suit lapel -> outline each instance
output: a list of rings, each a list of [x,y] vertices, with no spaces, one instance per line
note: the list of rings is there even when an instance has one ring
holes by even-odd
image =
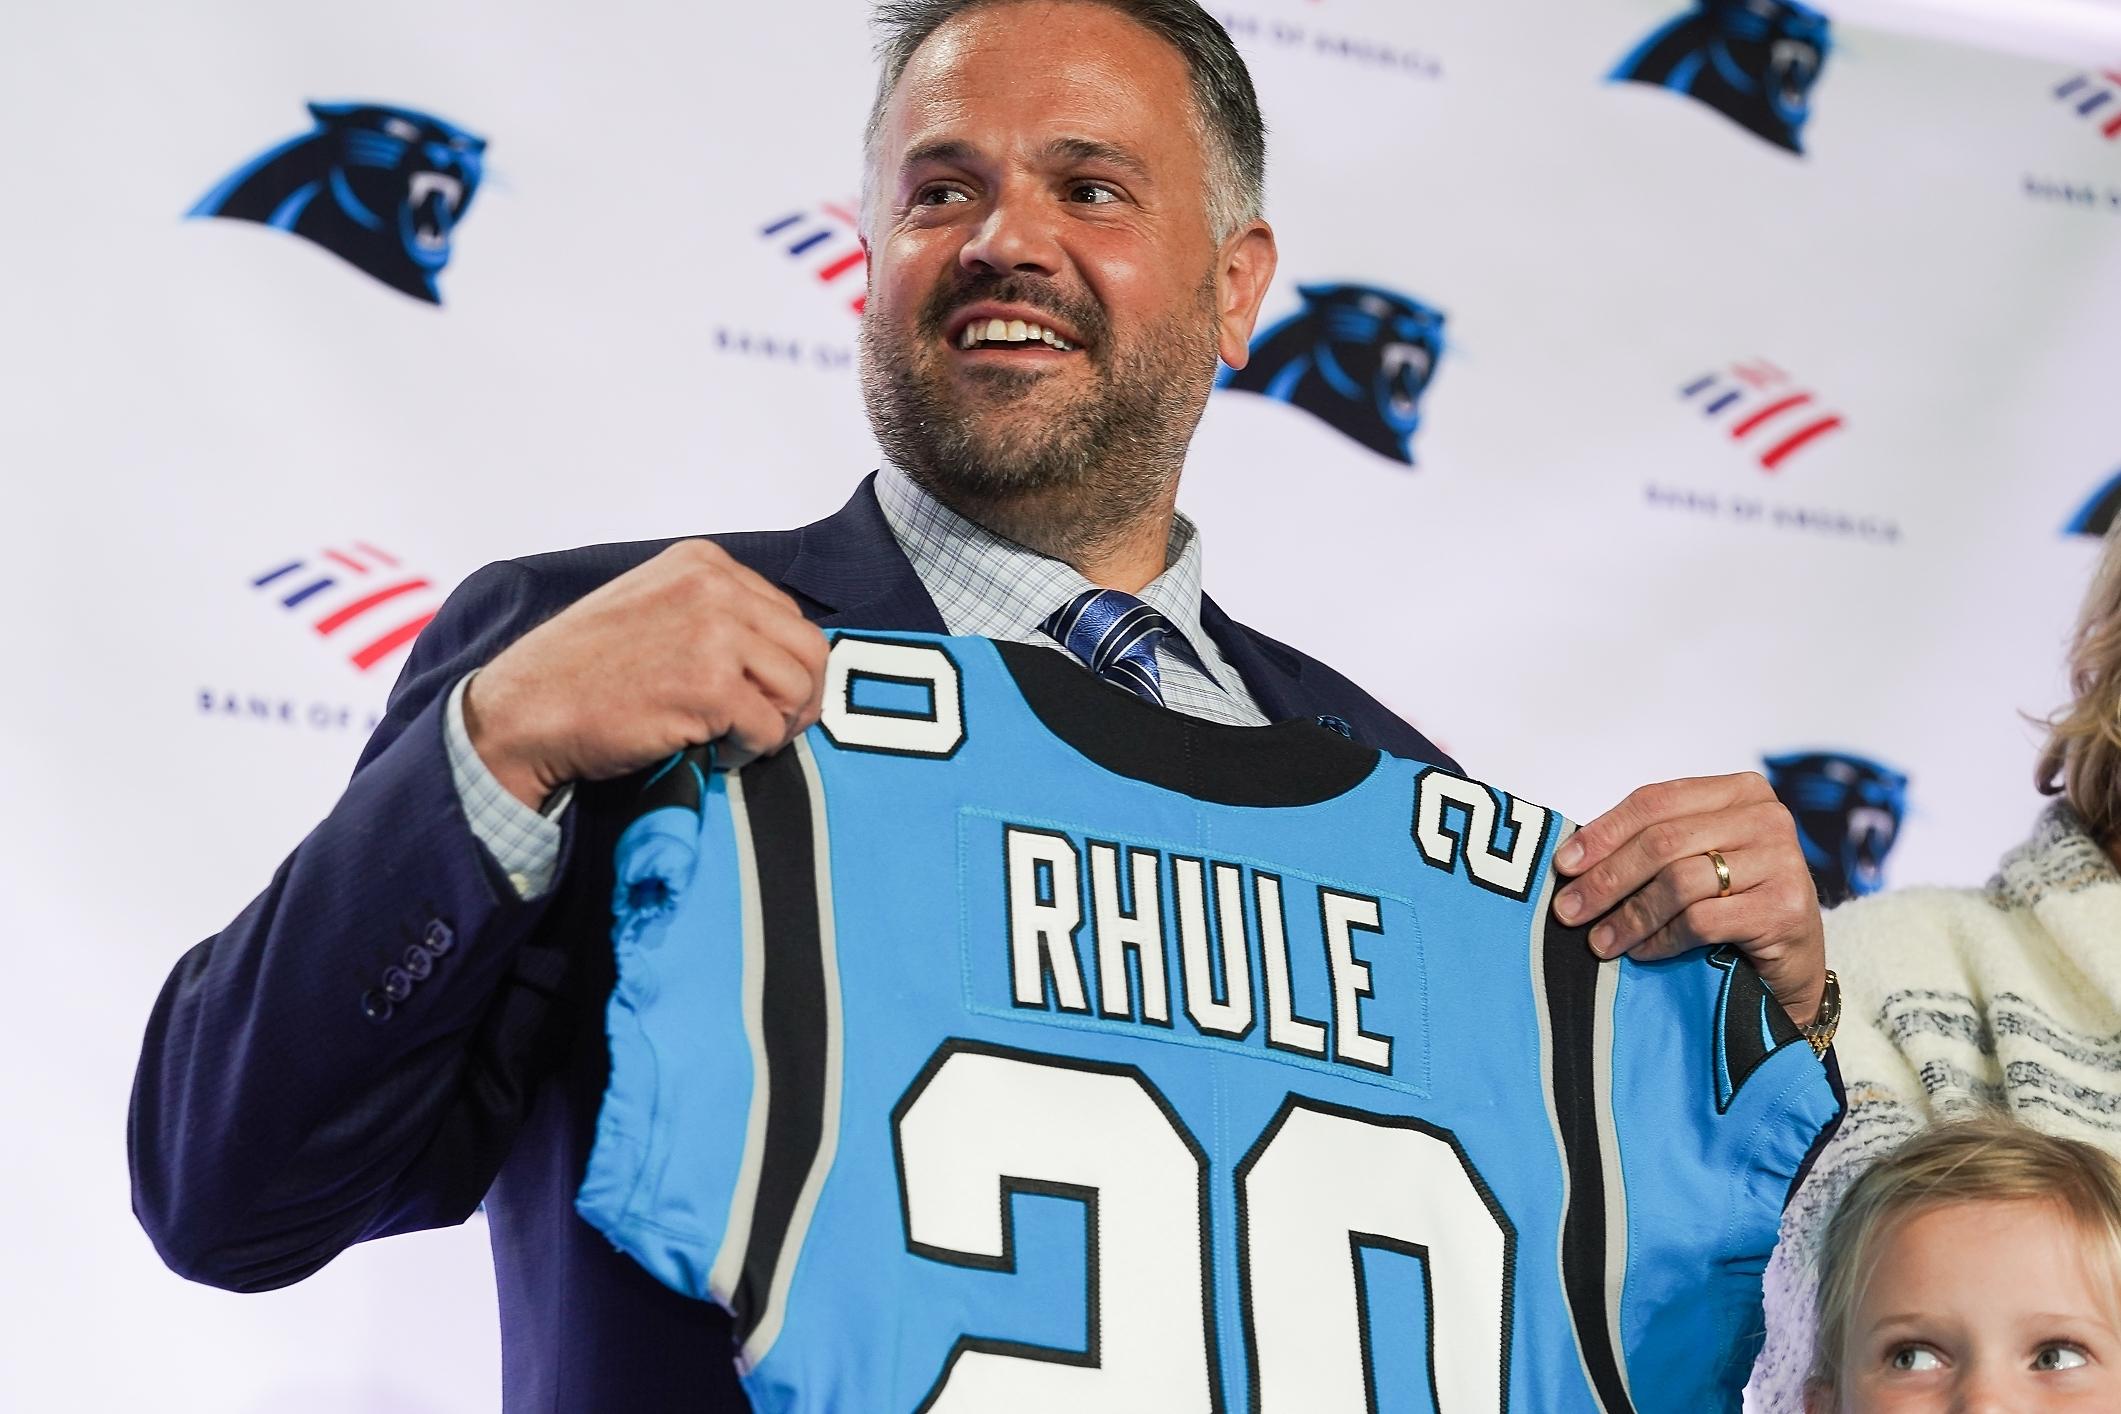
[[[889,628],[942,634],[946,631],[937,609],[892,534],[875,496],[873,472],[839,511],[800,530],[800,548],[783,577],[783,585],[809,598],[825,611],[815,619],[822,627]]]
[[[1201,624],[1250,691],[1260,709],[1270,722],[1316,717],[1323,711],[1301,680],[1301,661],[1268,647],[1229,618],[1210,597],[1202,595]]]

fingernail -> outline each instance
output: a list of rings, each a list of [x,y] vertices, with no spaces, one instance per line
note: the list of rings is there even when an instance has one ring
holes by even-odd
[[[1574,889],[1563,891],[1557,898],[1554,905],[1556,913],[1564,923],[1576,922],[1581,906],[1580,894]]]
[[[1609,958],[1615,935],[1615,931],[1611,925],[1601,925],[1590,932],[1589,943],[1592,951],[1601,958]]]
[[[1584,848],[1579,841],[1572,839],[1563,845],[1557,853],[1555,861],[1557,867],[1565,872],[1571,872],[1578,866],[1584,855]]]

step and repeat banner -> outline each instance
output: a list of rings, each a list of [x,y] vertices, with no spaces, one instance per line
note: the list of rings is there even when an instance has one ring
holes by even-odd
[[[239,1297],[188,1285],[162,1269],[127,1210],[124,1113],[143,1020],[173,960],[241,908],[337,793],[413,639],[456,582],[487,560],[587,542],[802,523],[835,508],[875,460],[853,369],[864,279],[853,208],[872,71],[864,7],[377,0],[359,7],[83,2],[12,15],[0,65],[13,198],[0,315],[0,451],[14,527],[0,570],[13,687],[0,696],[0,897],[13,951],[3,1194],[11,1223],[0,1402],[16,1408],[457,1412],[498,1406],[493,1284],[480,1225],[368,1245],[287,1292]],[[1270,126],[1269,205],[1283,255],[1250,366],[1211,399],[1182,498],[1204,529],[1208,586],[1232,612],[1335,663],[1486,777],[1583,819],[1654,778],[1763,769],[1794,806],[1826,891],[1980,881],[2035,815],[2033,726],[2065,693],[2058,657],[2121,471],[2121,56],[2088,41],[2076,60],[1868,26],[1786,1],[1235,0],[1214,6],[1250,61]]]

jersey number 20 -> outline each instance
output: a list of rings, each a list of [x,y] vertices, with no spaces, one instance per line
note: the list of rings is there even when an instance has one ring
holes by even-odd
[[[1010,1195],[1022,1192],[1080,1199],[1087,1213],[1088,1347],[1061,1352],[968,1334],[957,1341],[921,1410],[1043,1413],[1221,1410],[1208,1243],[1210,1200],[1206,1151],[1140,1070],[953,1040],[937,1052],[893,1112],[902,1206],[910,1249],[939,1262],[1013,1271]],[[1237,1243],[1253,1410],[1265,1414],[1356,1414],[1377,1408],[1370,1324],[1359,1253],[1365,1247],[1421,1257],[1429,1296],[1428,1380],[1443,1414],[1504,1408],[1514,1231],[1452,1134],[1414,1119],[1375,1116],[1291,1095],[1236,1168]]]

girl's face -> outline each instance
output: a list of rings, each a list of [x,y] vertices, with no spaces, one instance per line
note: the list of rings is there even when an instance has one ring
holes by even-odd
[[[1845,1334],[1840,1388],[1812,1392],[1809,1414],[1888,1414],[2121,1410],[2121,1313],[2109,1267],[2086,1256],[2092,1241],[2064,1211],[2043,1201],[1950,1203],[1890,1222],[1875,1244],[1876,1261]]]

